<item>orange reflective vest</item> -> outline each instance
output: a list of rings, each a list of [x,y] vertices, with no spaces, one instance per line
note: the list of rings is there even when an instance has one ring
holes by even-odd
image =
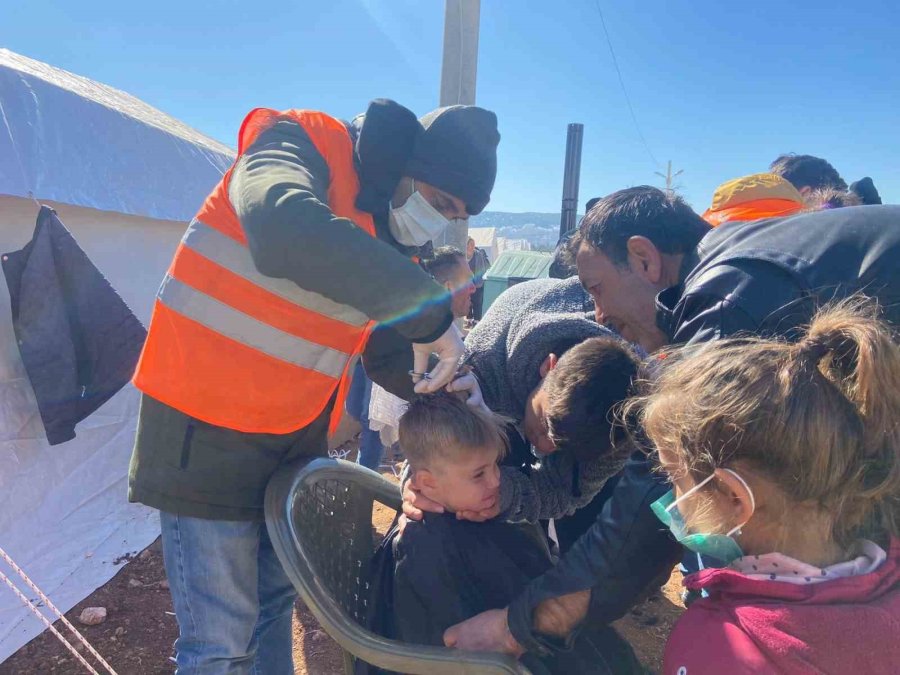
[[[181,242],[157,296],[147,338],[134,378],[135,386],[149,396],[203,422],[243,432],[285,434],[307,426],[323,412],[337,389],[338,394],[330,429],[336,428],[349,384],[348,369],[352,357],[362,352],[372,324],[362,312],[299,287],[291,281],[264,276],[255,266],[242,225],[227,195],[232,166],[203,204]],[[262,132],[280,119],[289,118],[302,126],[329,167],[328,205],[335,215],[348,218],[373,237],[376,231],[371,215],[354,208],[359,185],[353,159],[353,143],[343,123],[323,113],[303,110],[277,111],[257,108],[246,117],[239,134],[238,158]]]

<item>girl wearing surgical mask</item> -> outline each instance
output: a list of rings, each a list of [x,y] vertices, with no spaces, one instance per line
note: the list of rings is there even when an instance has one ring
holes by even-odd
[[[798,343],[759,339],[723,340],[670,353],[660,362],[645,395],[629,403],[628,418],[639,420],[672,484],[672,492],[651,506],[662,522],[686,548],[721,561],[723,568],[703,570],[684,579],[687,587],[708,596],[694,602],[674,628],[666,648],[664,673],[675,675],[710,673],[900,673],[900,544],[897,539],[900,502],[900,350],[888,327],[876,318],[876,310],[859,298],[820,311]]]

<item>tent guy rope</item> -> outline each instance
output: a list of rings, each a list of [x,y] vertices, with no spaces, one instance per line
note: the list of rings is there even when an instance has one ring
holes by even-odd
[[[0,556],[19,576],[31,590],[35,592],[42,602],[60,620],[111,675],[118,675],[111,666],[81,634],[40,589],[1,547]],[[0,571],[0,577],[15,594],[87,669],[94,675],[100,675],[52,624],[43,614],[32,601],[21,592],[7,575]]]

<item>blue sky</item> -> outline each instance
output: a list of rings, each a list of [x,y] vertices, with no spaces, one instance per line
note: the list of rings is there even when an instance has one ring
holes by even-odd
[[[605,41],[595,0],[482,0],[477,103],[498,113],[501,133],[498,180],[489,210],[559,211],[567,122],[585,123],[580,201],[630,185],[660,182],[655,174],[669,158],[684,173],[679,182],[683,193],[698,210],[706,208],[715,185],[734,177],[764,170],[775,156],[788,150],[827,157],[849,182],[870,174],[886,201],[900,201],[900,18],[889,2],[854,3],[821,1],[731,3],[707,0],[601,1],[606,22],[641,129],[659,166],[653,163],[633,127]],[[243,114],[255,107],[320,109],[340,117],[353,117],[373,97],[392,97],[420,114],[437,106],[442,48],[443,1],[435,0],[284,0],[278,3],[192,0],[128,3],[106,0],[6,2],[0,19],[0,46],[125,90],[232,147]]]

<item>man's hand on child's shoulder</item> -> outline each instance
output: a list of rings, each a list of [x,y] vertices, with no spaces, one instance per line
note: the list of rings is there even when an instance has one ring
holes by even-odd
[[[403,516],[410,520],[417,521],[423,520],[424,512],[443,513],[445,509],[438,503],[425,496],[415,486],[413,480],[409,479],[403,484],[402,497],[403,501],[402,506]],[[491,507],[478,511],[460,511],[456,513],[457,519],[478,522],[483,522],[497,517],[500,512],[500,501],[498,498]]]
[[[402,509],[403,513],[408,519],[416,521],[422,520],[424,512],[441,513],[445,512],[443,506],[425,496],[416,488],[412,479],[407,479],[403,485],[402,496]]]

